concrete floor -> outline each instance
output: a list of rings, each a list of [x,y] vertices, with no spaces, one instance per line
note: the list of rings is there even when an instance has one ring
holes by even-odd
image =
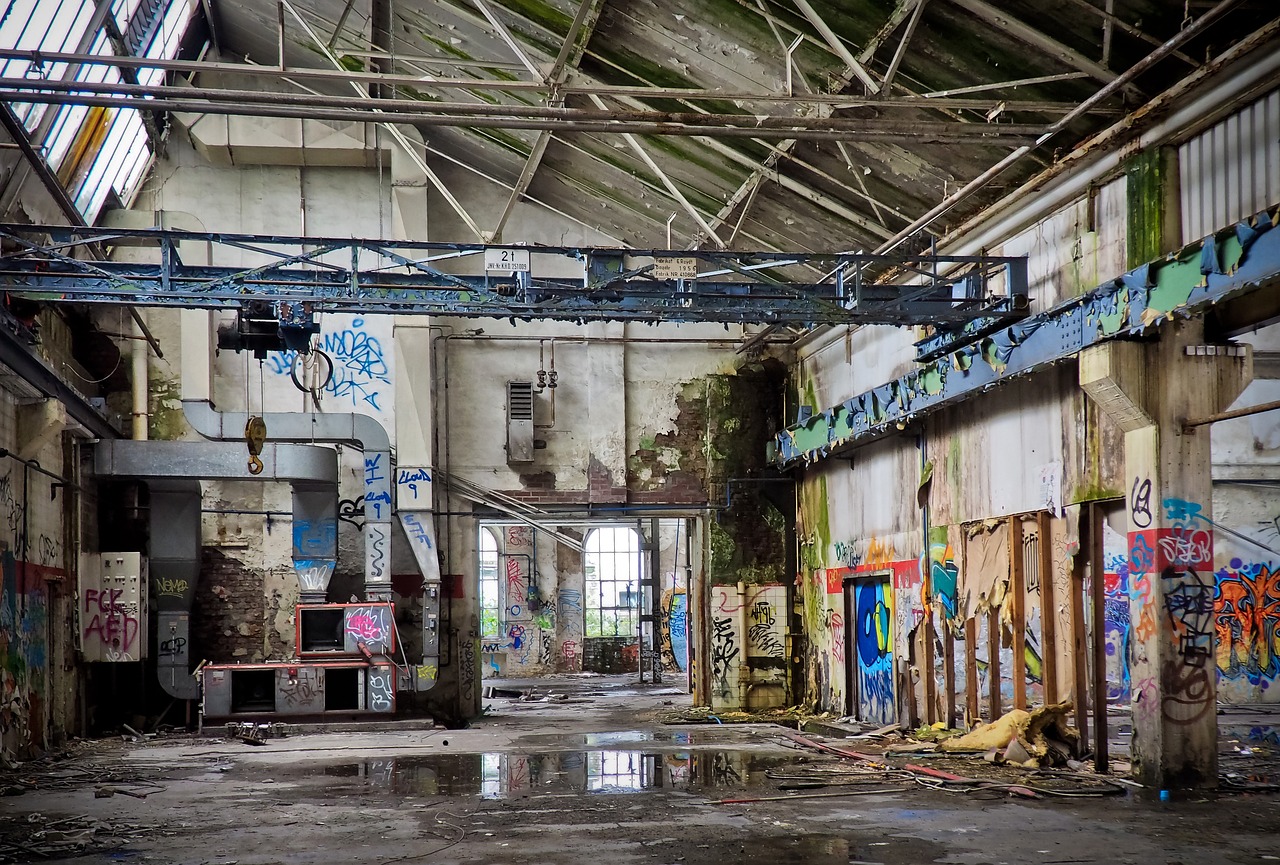
[[[294,734],[256,746],[225,738],[176,736],[135,744],[106,740],[85,745],[73,760],[0,774],[37,780],[37,789],[1,800],[0,837],[23,847],[0,847],[0,861],[181,863],[187,865],[459,863],[679,863],[683,865],[827,863],[1238,863],[1280,861],[1280,795],[1252,794],[1153,801],[1135,792],[1104,798],[1018,800],[998,791],[963,794],[872,780],[862,790],[900,787],[888,793],[849,795],[850,787],[817,787],[786,793],[779,785],[807,787],[802,779],[850,765],[794,746],[773,725],[663,725],[661,715],[690,703],[677,688],[633,685],[628,678],[562,678],[520,683],[485,681],[485,686],[518,684],[565,697],[546,701],[489,700],[490,714],[468,730],[445,730],[403,721],[378,730],[325,730]],[[81,855],[42,858],[37,851],[94,824],[97,842]],[[790,801],[709,804],[720,799],[816,795]],[[148,794],[146,798],[94,796],[104,786]],[[969,775],[992,771],[979,761],[969,761]]]

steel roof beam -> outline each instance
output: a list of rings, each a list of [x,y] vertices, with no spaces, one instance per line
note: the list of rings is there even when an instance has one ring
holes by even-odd
[[[283,69],[253,64],[173,60],[0,48],[0,59],[26,61],[32,63],[72,63],[158,69],[189,74],[220,73],[269,78],[404,85],[440,89],[489,90],[517,92],[547,92],[551,87],[542,81],[487,79],[445,79],[429,76],[300,67]],[[1008,111],[1026,111],[1040,113],[1059,113],[1074,110],[1076,103],[1036,100],[946,99],[915,95],[876,98],[834,93],[811,93],[795,96],[782,93],[710,90],[703,88],[673,88],[566,82],[559,87],[563,94],[598,94],[604,96],[629,96],[648,99],[708,100],[789,104],[826,104],[842,107],[870,106],[897,109],[948,108],[986,111],[1006,100]],[[478,61],[455,61],[449,58],[437,58],[440,64],[505,69],[512,64]],[[391,57],[384,52],[342,51],[344,55],[364,57]],[[427,58],[397,55],[395,60],[422,64]],[[1116,114],[1119,110],[1099,107],[1097,113]]]
[[[386,98],[373,101],[362,91],[358,97],[282,93],[275,91],[238,90],[113,82],[46,81],[10,77],[0,78],[0,93],[15,101],[37,101],[34,96],[44,92],[68,94],[66,102],[77,103],[81,94],[116,95],[138,101],[138,97],[153,97],[157,100],[206,101],[239,105],[286,105],[305,108],[344,108],[369,111],[377,108],[387,114],[421,114],[425,119],[437,116],[551,119],[570,121],[613,121],[619,123],[647,123],[734,128],[820,130],[871,132],[883,131],[906,136],[944,133],[982,137],[1033,137],[1044,131],[1042,124],[970,123],[917,120],[869,120],[831,117],[816,119],[788,116],[767,116],[689,112],[664,112],[641,109],[625,110],[609,109],[592,93],[597,110],[542,105],[445,102]],[[150,105],[159,103],[148,101],[138,104]]]
[[[484,116],[469,113],[445,114],[394,112],[370,108],[332,108],[283,104],[277,101],[258,103],[181,99],[0,91],[0,96],[11,102],[92,105],[117,108],[156,109],[192,113],[377,123],[388,129],[402,146],[409,148],[396,124],[406,125],[540,130],[734,138],[759,138],[772,137],[827,141],[894,141],[906,138],[941,144],[1011,143],[1031,141],[1040,127],[1015,127],[1005,124],[975,126],[963,124],[887,124],[881,120],[875,125],[829,121],[825,128],[807,124],[798,128],[781,125],[787,118],[776,118],[778,125],[717,125],[713,116],[710,124],[653,120],[583,120],[572,117]],[[431,179],[434,175],[414,150],[407,150],[418,168]],[[751,117],[725,116],[750,124]],[[476,106],[460,104],[465,111]],[[484,239],[477,226],[477,237]]]
[[[563,104],[563,96],[557,90],[563,83],[569,69],[577,67],[594,30],[595,25],[605,0],[582,0],[563,42],[559,53],[544,79],[551,89],[547,103],[557,107]],[[553,135],[550,130],[541,130],[536,140],[491,235],[494,240],[500,240],[504,228],[514,209],[529,187],[540,165]]]
[[[995,27],[1066,65],[1086,73],[1104,84],[1109,84],[1117,78],[1117,74],[1098,63],[1059,42],[1041,31],[1032,27],[982,0],[949,0],[954,4],[964,9],[988,25]],[[1124,88],[1138,97],[1142,92],[1130,82],[1125,82]]]

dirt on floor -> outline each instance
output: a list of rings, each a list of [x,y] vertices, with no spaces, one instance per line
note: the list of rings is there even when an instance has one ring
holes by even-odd
[[[1173,796],[1167,802],[1140,789],[1077,772],[1055,774],[992,766],[978,758],[916,754],[881,757],[874,741],[823,737],[778,724],[663,723],[690,702],[682,690],[614,678],[561,678],[497,684],[485,717],[467,730],[449,730],[411,721],[366,726],[269,729],[260,745],[224,735],[172,735],[137,741],[110,739],[78,744],[63,755],[0,773],[0,862],[145,862],[190,865],[461,863],[734,865],[912,863],[1244,863],[1280,861],[1280,795],[1253,791]],[[1247,770],[1241,777],[1267,778],[1274,765],[1265,748],[1242,756],[1225,742],[1223,762]],[[867,755],[865,760],[827,754],[796,738]]]

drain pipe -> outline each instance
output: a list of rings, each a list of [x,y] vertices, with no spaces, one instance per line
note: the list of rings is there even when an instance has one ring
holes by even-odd
[[[137,441],[146,441],[149,436],[149,389],[148,344],[145,340],[140,321],[135,320],[132,330],[131,355],[132,401],[132,438]]]

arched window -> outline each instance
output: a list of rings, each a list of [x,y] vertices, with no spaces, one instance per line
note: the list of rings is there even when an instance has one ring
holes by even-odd
[[[479,585],[481,637],[499,636],[500,630],[500,612],[501,606],[499,572],[499,558],[497,541],[491,529],[481,526],[478,532]]]
[[[633,528],[622,526],[609,526],[591,530],[585,540],[585,594],[584,605],[586,637],[634,637],[638,632],[640,597],[640,552],[639,535]]]

